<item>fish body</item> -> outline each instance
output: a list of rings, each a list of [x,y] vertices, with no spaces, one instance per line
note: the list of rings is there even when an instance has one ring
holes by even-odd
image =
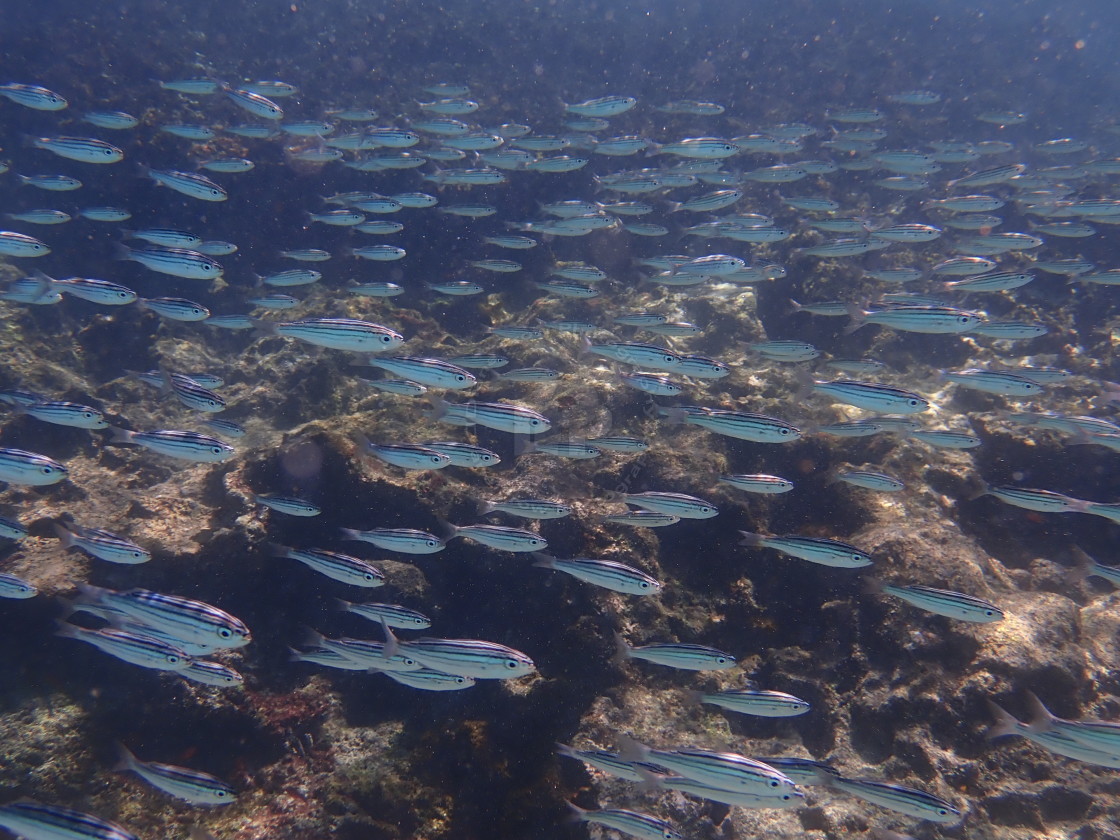
[[[226,460],[235,454],[235,450],[228,445],[212,437],[189,431],[167,430],[158,430],[147,432],[138,432],[116,427],[110,427],[113,434],[112,442],[134,444],[166,456],[201,463],[215,463]]]
[[[109,627],[98,630],[90,630],[71,624],[62,624],[56,633],[59,637],[76,639],[85,642],[114,657],[128,663],[155,670],[176,671],[183,670],[189,666],[191,657],[179,647],[148,636]]]
[[[922,396],[912,392],[886,385],[848,380],[836,380],[828,382],[817,382],[812,387],[812,392],[830,397],[835,401],[865,409],[890,413],[909,414],[924,412],[930,408],[930,403]]]
[[[451,525],[449,538],[456,537],[466,538],[498,550],[523,553],[543,551],[547,546],[547,541],[537,533],[520,529],[491,525],[477,525],[459,526]]]
[[[731,689],[712,693],[697,693],[696,698],[698,702],[716,705],[728,710],[750,715],[766,717],[792,717],[807,713],[810,709],[810,703],[787,693],[767,690],[747,689]]]
[[[916,818],[944,824],[957,822],[962,816],[960,811],[950,803],[929,793],[901,785],[866,779],[852,779],[841,777],[836,777],[829,780],[829,786],[835,789],[877,806]]]
[[[536,559],[534,566],[560,571],[570,575],[582,581],[616,592],[633,595],[655,595],[660,593],[663,585],[654,578],[637,569],[615,561],[586,558],[561,559],[538,553],[534,555]]]
[[[14,835],[30,840],[138,840],[137,836],[119,825],[86,813],[54,805],[42,804],[27,800],[19,800],[0,806],[0,825]]]
[[[734,656],[714,648],[702,645],[682,643],[657,643],[639,646],[631,646],[619,639],[619,658],[624,659],[638,659],[652,663],[682,670],[699,671],[724,670],[735,667],[736,661]]]
[[[995,605],[983,599],[962,593],[919,585],[899,585],[880,582],[870,579],[869,588],[873,591],[879,591],[899,598],[923,610],[951,618],[976,623],[990,623],[1002,620],[1005,614]]]
[[[70,472],[64,465],[44,455],[13,448],[0,448],[0,480],[14,485],[43,486],[55,484],[67,478]]]
[[[117,249],[118,259],[137,262],[153,271],[187,279],[213,280],[222,277],[223,267],[207,255],[187,249],[171,248],[147,248],[133,249],[119,244]]]
[[[552,424],[546,417],[531,409],[507,403],[491,403],[473,402],[453,404],[442,400],[432,400],[433,409],[428,413],[429,418],[458,425],[479,425],[497,430],[518,434],[540,434],[548,431]]]
[[[573,821],[600,825],[641,840],[683,840],[683,835],[672,827],[668,822],[648,814],[625,809],[609,808],[594,810],[585,810],[569,802],[568,806],[573,815]]]
[[[313,318],[290,322],[271,323],[267,322],[254,322],[255,326],[270,333],[300,340],[316,346],[354,352],[379,352],[393,349],[404,342],[404,337],[389,328],[371,322],[342,318]]]
[[[270,495],[258,495],[253,496],[255,502],[273,510],[290,515],[303,517],[318,516],[321,512],[321,508],[317,505],[302,499],[293,497]]]
[[[151,558],[150,552],[135,543],[100,529],[85,528],[72,524],[66,526],[56,523],[55,531],[65,549],[77,547],[98,558],[113,563],[134,565],[148,562]]]
[[[159,186],[163,186],[188,197],[209,202],[221,202],[227,200],[228,194],[220,185],[199,174],[174,170],[165,170],[147,169],[146,174]]]
[[[365,588],[375,588],[385,585],[385,575],[364,561],[341,553],[317,549],[298,549],[285,546],[274,546],[273,551],[275,555],[295,560],[323,575],[337,581]]]
[[[29,142],[35,148],[45,150],[63,158],[80,162],[98,164],[111,164],[123,160],[125,152],[111,144],[97,139],[66,136],[32,138]]]
[[[429,554],[441,551],[446,547],[446,540],[428,532],[412,529],[383,528],[364,531],[344,528],[342,534],[344,539],[366,542],[386,550],[410,554]]]
[[[794,483],[787,479],[776,476],[763,474],[738,474],[721,476],[718,481],[748,492],[766,495],[771,495],[787,493],[794,489]]]
[[[657,513],[667,514],[690,519],[707,519],[718,515],[719,511],[716,506],[702,499],[684,494],[667,492],[647,491],[648,492],[621,494],[626,503]]]

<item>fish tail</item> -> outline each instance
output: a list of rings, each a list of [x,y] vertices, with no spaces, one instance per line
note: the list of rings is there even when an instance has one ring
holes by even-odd
[[[429,393],[426,397],[431,408],[430,410],[421,412],[426,417],[431,420],[435,421],[440,419],[446,415],[451,407],[450,403],[434,394]]]
[[[487,500],[480,500],[478,507],[478,511],[479,515],[484,516],[494,512],[497,508],[495,503]]]
[[[116,444],[126,444],[132,442],[133,432],[130,430],[118,427],[110,426],[109,430],[112,436],[109,443]]]
[[[55,635],[64,638],[77,639],[82,640],[84,629],[76,625],[60,621],[57,625],[55,631]]]
[[[1013,716],[989,699],[987,703],[991,713],[995,719],[995,724],[986,732],[986,739],[993,740],[1005,736],[1019,734],[1022,724]]]
[[[74,600],[75,604],[94,604],[101,603],[105,594],[111,594],[112,590],[105,588],[99,587],[83,582],[78,582],[76,585],[79,591],[79,597]]]
[[[868,313],[859,304],[852,304],[848,306],[848,314],[851,321],[843,330],[843,334],[847,335],[853,333],[865,325]]]
[[[989,494],[991,490],[990,486],[979,476],[974,476],[969,481],[969,494],[966,500],[972,501],[981,497]]]
[[[276,543],[268,542],[266,545],[269,555],[273,557],[287,557],[292,550],[291,547]]]
[[[650,749],[645,745],[632,736],[621,732],[618,737],[618,754],[624,760],[630,762],[645,762],[649,760]]]
[[[863,578],[864,592],[867,594],[882,594],[884,590],[883,587],[883,582],[877,578],[870,576]]]
[[[263,319],[249,318],[249,321],[255,329],[271,336],[277,335],[277,323]]]
[[[139,762],[127,747],[122,743],[118,741],[114,744],[117,754],[117,760],[112,769],[115,772],[125,772],[133,770]]]
[[[132,249],[123,243],[114,241],[113,246],[114,258],[118,260],[125,261],[134,259]]]
[[[460,528],[440,516],[436,516],[438,534],[444,542],[448,541],[457,535]]]
[[[372,454],[373,450],[373,445],[369,439],[362,432],[354,432],[351,436],[351,438],[357,446],[359,454]]]
[[[740,546],[753,547],[759,547],[763,546],[765,537],[762,535],[746,531],[738,531],[742,538],[739,544]]]
[[[573,758],[579,758],[578,754],[574,747],[560,742],[555,742],[555,750],[558,755]]]
[[[704,692],[697,690],[687,690],[685,693],[685,697],[688,702],[693,705],[701,705],[704,701]]]
[[[58,539],[61,541],[63,549],[70,549],[75,543],[73,533],[60,523],[53,523],[52,527]]]
[[[335,607],[341,611],[349,611],[353,604],[345,599],[339,598],[335,598],[334,603]]]
[[[615,649],[610,661],[613,665],[620,666],[631,658],[631,647],[621,633],[616,633],[614,638]]]
[[[1093,574],[1093,567],[1096,561],[1078,546],[1074,546],[1071,550],[1071,554],[1076,562],[1076,566],[1065,574],[1065,582],[1069,585],[1076,585],[1082,583],[1085,579]]]
[[[571,802],[565,802],[568,810],[567,822],[573,823],[586,822],[588,811],[578,806]]]
[[[306,647],[322,648],[325,637],[319,632],[309,627],[304,626],[303,629],[304,635],[301,644]]]
[[[686,423],[688,414],[684,409],[677,407],[664,407],[658,406],[658,413],[661,418],[671,425],[680,425]]]
[[[551,569],[555,569],[555,562],[556,558],[550,555],[540,552],[533,552],[532,555],[534,559],[533,566]]]

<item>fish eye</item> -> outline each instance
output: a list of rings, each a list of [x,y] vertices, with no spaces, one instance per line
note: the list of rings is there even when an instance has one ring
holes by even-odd
[[[853,553],[851,556],[853,560],[857,561],[861,561],[863,559],[861,555],[859,554]]]
[[[647,589],[650,587],[649,586],[648,582],[643,581],[638,585],[643,589]]]
[[[535,419],[531,419],[529,424],[535,426],[539,425],[539,421]]]
[[[166,657],[166,661],[170,664],[174,665],[179,663],[180,659],[177,655],[170,654]]]
[[[781,428],[779,432],[780,435],[787,436],[790,434],[790,430],[785,428]]]
[[[223,449],[220,447],[214,446],[216,447],[211,447],[211,452],[216,455],[219,455],[223,453]]]
[[[466,381],[466,377],[462,375],[456,375],[456,381],[463,382],[461,381]]]
[[[51,475],[54,471],[52,467],[48,466],[41,467],[42,474],[47,475]]]
[[[958,317],[959,323],[965,324],[969,323],[971,320],[970,316],[964,315]]]
[[[374,580],[374,575],[371,573],[365,573],[363,576],[366,581],[370,581]]]
[[[911,399],[907,401],[910,406],[917,406],[920,404],[919,400],[915,399]]]
[[[222,798],[226,795],[225,791],[220,790],[216,790],[215,794],[218,798]]]
[[[506,667],[512,670],[517,668],[518,664],[516,660],[506,660]]]
[[[232,631],[228,628],[223,627],[218,630],[218,634],[221,638],[226,639],[230,638],[232,635]]]
[[[107,148],[103,150],[104,152],[107,156],[111,156],[113,154],[113,150],[109,148]]]

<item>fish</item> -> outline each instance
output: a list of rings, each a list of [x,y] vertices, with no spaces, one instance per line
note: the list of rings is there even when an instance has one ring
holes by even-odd
[[[299,549],[281,545],[271,545],[270,550],[274,556],[296,560],[317,572],[336,581],[365,588],[375,588],[385,585],[385,575],[379,570],[357,558],[337,552],[320,549]]]
[[[630,96],[619,96],[615,95],[586,100],[580,103],[564,104],[564,108],[566,112],[588,117],[612,117],[626,112],[634,108],[637,104],[637,99]]]
[[[13,231],[0,231],[0,255],[19,257],[41,257],[51,253],[51,248],[43,242],[33,237]]]
[[[145,563],[151,559],[151,553],[137,544],[100,529],[85,528],[72,523],[68,524],[55,523],[54,530],[64,549],[78,547],[97,558],[114,563],[131,565]]]
[[[99,139],[68,136],[56,136],[54,137],[35,137],[28,140],[29,144],[35,148],[48,151],[60,157],[84,163],[103,164],[117,163],[124,159],[124,153],[120,148]]]
[[[770,537],[740,530],[742,538],[740,545],[755,548],[771,548],[791,556],[821,565],[837,568],[859,568],[871,565],[872,559],[867,553],[847,543],[830,539],[792,535]]]
[[[613,808],[604,808],[596,810],[585,810],[568,801],[567,805],[573,822],[588,823],[601,825],[627,835],[645,840],[682,840],[683,835],[672,827],[668,822],[648,814],[625,809]]]
[[[19,800],[0,806],[0,826],[17,836],[30,840],[138,840],[137,836],[120,825],[83,812],[55,805],[42,804],[28,800]]]
[[[79,594],[75,604],[113,609],[149,626],[166,632],[187,643],[200,643],[223,649],[242,647],[252,641],[249,629],[241,620],[222,610],[204,602],[138,588],[120,591],[83,584],[78,584]]]
[[[689,696],[695,702],[716,705],[728,710],[749,715],[774,718],[799,716],[810,711],[810,704],[790,694],[777,691],[744,688],[723,690],[718,692],[691,692]]]
[[[441,551],[446,547],[446,540],[428,532],[412,529],[383,528],[363,531],[344,527],[341,531],[343,539],[365,542],[387,550],[411,554],[429,554]]]
[[[69,470],[62,464],[46,456],[24,450],[13,448],[0,448],[0,480],[11,484],[33,486],[47,486],[61,482],[69,476]]]
[[[498,643],[480,640],[466,639],[424,638],[412,640],[398,640],[386,624],[382,622],[383,631],[386,635],[385,654],[388,659],[399,652],[413,658],[428,668],[443,673],[477,679],[515,679],[532,674],[537,670],[533,660],[522,652]]]
[[[191,657],[179,647],[150,637],[109,627],[97,630],[86,629],[72,624],[61,624],[56,632],[58,636],[83,641],[122,661],[148,669],[172,671],[184,670],[190,663]]]
[[[873,578],[865,578],[867,592],[890,594],[924,610],[951,618],[977,623],[990,623],[1002,620],[1005,616],[1004,612],[992,603],[977,597],[952,591],[919,585],[898,585],[886,583]]]
[[[146,432],[139,432],[117,427],[109,426],[113,436],[111,442],[118,444],[134,444],[166,456],[201,463],[217,463],[233,457],[236,453],[232,447],[214,438],[196,432],[172,430],[157,430]]]
[[[905,486],[901,480],[887,474],[871,470],[842,470],[833,474],[832,481],[841,482],[854,486],[879,492],[900,492]]]
[[[658,491],[647,491],[639,493],[622,493],[622,500],[629,504],[655,513],[670,514],[681,518],[696,519],[707,519],[718,515],[719,509],[713,504],[702,499],[684,494]]]
[[[512,499],[503,501],[482,501],[480,513],[484,515],[494,512],[499,512],[531,519],[550,519],[561,518],[571,515],[573,509],[571,505],[544,499]]]
[[[624,743],[621,755],[661,766],[684,777],[722,790],[772,796],[796,789],[794,783],[781,772],[761,762],[735,753],[719,752],[693,748],[670,750],[651,748],[629,738]]]
[[[221,202],[228,199],[228,192],[218,184],[199,174],[175,170],[160,170],[145,168],[144,173],[155,183],[159,186],[166,187],[188,197],[209,202]]]
[[[835,380],[827,382],[815,382],[811,387],[810,392],[827,396],[838,402],[869,410],[903,414],[911,414],[927,411],[931,406],[928,400],[916,393],[886,385],[849,380]]]
[[[21,600],[33,598],[39,594],[39,590],[31,583],[10,573],[0,573],[0,598]]]
[[[926,792],[901,785],[868,779],[838,777],[829,777],[828,786],[874,805],[919,819],[945,824],[958,822],[962,816],[961,811],[947,801]]]
[[[24,405],[15,406],[17,413],[26,414],[39,420],[57,425],[94,430],[107,428],[109,424],[100,410],[90,406],[67,401],[44,400]]]
[[[431,627],[431,619],[422,613],[399,605],[379,603],[354,603],[340,599],[336,599],[336,603],[341,610],[354,614],[373,622],[379,624],[383,621],[391,628],[416,630]]]
[[[252,497],[255,502],[273,510],[293,516],[306,517],[317,516],[322,513],[321,507],[315,504],[300,498],[267,494],[256,494]]]
[[[786,493],[794,490],[794,483],[787,479],[776,476],[763,474],[738,474],[720,476],[718,481],[748,492],[769,495]]]
[[[201,304],[182,298],[154,298],[148,299],[140,298],[137,303],[143,308],[151,311],[162,317],[177,321],[188,322],[204,321],[210,317],[210,310]]]
[[[445,541],[457,537],[466,538],[495,549],[512,552],[541,552],[547,547],[547,541],[537,533],[526,530],[488,524],[460,526],[447,523],[447,536]]]
[[[236,794],[231,786],[214,776],[198,771],[173,765],[140,761],[123,744],[117,743],[118,762],[114,769],[119,772],[133,772],[158,789],[190,804],[208,806],[232,804],[236,799]]]
[[[117,259],[137,262],[149,269],[160,273],[187,279],[214,280],[220,278],[224,271],[223,267],[209,256],[187,249],[147,248],[133,249],[118,243],[117,248]]]
[[[536,551],[534,566],[563,572],[583,581],[606,589],[624,594],[639,595],[655,595],[660,593],[663,587],[662,583],[638,569],[615,561],[589,558],[579,558],[561,559]]]
[[[394,349],[404,343],[405,337],[391,329],[372,322],[343,318],[310,318],[298,321],[277,323],[252,319],[252,325],[266,334],[294,338],[316,346],[353,352],[381,352]]]
[[[683,643],[656,643],[639,646],[629,646],[621,636],[616,639],[616,650],[615,661],[620,663],[632,659],[636,659],[681,670],[700,671],[723,670],[735,667],[737,663],[734,656],[718,649],[702,645]]]
[[[425,413],[431,420],[439,420],[457,425],[479,425],[496,430],[519,434],[540,434],[548,431],[552,425],[551,421],[534,410],[508,403],[486,403],[480,402],[452,403],[430,396],[431,410]]]

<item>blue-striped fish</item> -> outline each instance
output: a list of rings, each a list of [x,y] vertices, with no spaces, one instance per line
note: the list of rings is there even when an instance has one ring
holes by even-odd
[[[658,407],[659,414],[671,423],[682,423],[699,426],[713,432],[738,439],[761,443],[788,443],[799,439],[802,433],[800,429],[785,421],[762,414],[698,407],[682,407],[670,408]]]
[[[241,687],[244,683],[244,677],[234,669],[222,663],[208,660],[194,659],[187,668],[177,672],[177,676],[206,685],[220,687]]]
[[[107,428],[109,424],[100,410],[91,406],[65,401],[43,401],[24,406],[18,406],[17,411],[53,424],[93,430]]]
[[[479,525],[457,526],[447,522],[448,540],[457,537],[466,538],[495,549],[512,552],[542,552],[547,546],[547,541],[539,534],[526,530],[494,525]]]
[[[898,479],[884,473],[868,470],[845,470],[834,473],[830,480],[837,482],[841,482],[865,489],[881,492],[897,492],[904,489],[904,483]]]
[[[38,589],[31,583],[10,573],[0,573],[0,598],[13,599],[29,599],[35,597],[38,593]]]
[[[173,170],[160,170],[145,168],[144,173],[157,184],[189,197],[208,202],[221,202],[227,200],[229,194],[220,185],[200,174]]]
[[[639,646],[631,646],[619,635],[616,639],[616,647],[615,662],[622,662],[632,659],[638,659],[648,662],[682,670],[700,671],[723,670],[735,667],[737,661],[733,655],[708,646],[685,643],[656,643]]]
[[[535,566],[563,572],[585,582],[620,593],[635,595],[653,595],[661,593],[662,585],[659,581],[640,570],[616,561],[587,558],[578,558],[562,559],[535,552]]]
[[[307,517],[318,516],[321,512],[321,508],[317,505],[300,498],[267,494],[253,495],[254,501],[270,509],[293,516]]]
[[[499,512],[530,519],[552,519],[561,518],[571,515],[573,506],[549,500],[531,499],[512,499],[504,501],[483,501],[479,512],[484,515],[494,512]]]
[[[209,256],[198,252],[185,249],[173,249],[151,248],[133,249],[117,244],[117,259],[137,262],[154,271],[173,276],[189,279],[214,280],[222,276],[223,267]]]
[[[149,669],[174,671],[186,669],[192,658],[181,648],[151,637],[109,627],[97,630],[91,630],[67,623],[60,626],[55,635],[85,642],[120,660]]]
[[[882,582],[868,577],[865,581],[869,592],[893,595],[923,610],[951,618],[977,623],[989,623],[1003,620],[1004,614],[997,606],[986,600],[962,593],[919,585],[899,585]]]
[[[354,603],[340,599],[336,599],[336,603],[342,611],[349,612],[379,624],[383,621],[392,628],[416,630],[425,629],[431,626],[431,619],[419,612],[396,604],[374,603]]]
[[[450,465],[451,459],[442,453],[421,445],[411,444],[374,444],[358,433],[355,437],[361,452],[371,455],[388,464],[408,470],[437,470]]]
[[[502,461],[499,455],[483,447],[468,443],[444,441],[422,443],[425,447],[433,449],[446,455],[451,459],[451,465],[475,468],[494,466]]]
[[[716,705],[728,710],[750,715],[766,717],[789,717],[802,715],[810,711],[810,704],[806,701],[784,692],[746,688],[742,689],[729,689],[716,692],[694,692],[689,695],[695,702]]]
[[[55,805],[42,804],[26,800],[19,800],[0,806],[0,825],[13,834],[26,840],[138,840],[137,836],[115,823],[78,811]]]
[[[210,317],[210,310],[201,304],[186,299],[163,297],[164,298],[139,299],[138,303],[143,308],[151,311],[162,317],[183,322],[197,322],[205,320]]]
[[[393,349],[404,342],[404,337],[391,329],[371,322],[342,318],[313,318],[299,321],[276,323],[254,320],[252,325],[267,333],[296,339],[318,346],[355,352],[379,352]]]
[[[410,554],[429,554],[441,551],[446,547],[446,541],[431,533],[413,529],[388,528],[365,530],[343,528],[341,531],[343,539],[366,542],[386,550]]]
[[[424,414],[430,419],[463,426],[476,425],[516,434],[538,434],[546,432],[551,428],[551,421],[532,409],[506,403],[485,403],[481,402],[451,403],[428,395],[432,409]]]
[[[790,492],[795,488],[792,481],[777,476],[762,474],[738,474],[720,476],[719,482],[729,484],[739,489],[754,493],[770,495]]]
[[[532,660],[522,652],[494,642],[466,639],[425,638],[404,641],[396,639],[389,627],[383,623],[382,627],[386,637],[385,652],[388,658],[400,653],[410,656],[428,668],[444,673],[480,679],[513,679],[533,673],[537,669]]]
[[[167,430],[156,430],[148,432],[139,432],[116,427],[110,427],[113,437],[111,442],[121,444],[135,444],[165,456],[202,463],[215,463],[226,460],[235,454],[235,450],[229,445],[209,436],[189,431]]]
[[[628,525],[638,527],[664,527],[678,523],[682,517],[676,515],[646,510],[639,510],[602,516],[602,521],[613,524]]]
[[[103,530],[82,527],[72,523],[68,525],[56,523],[54,529],[64,549],[77,547],[100,559],[110,562],[129,565],[147,563],[151,558],[150,552],[134,543]]]
[[[381,669],[375,666],[371,666],[368,671],[372,673],[383,673],[397,683],[421,690],[434,691],[447,691],[462,690],[476,685],[474,678],[461,675],[449,674],[427,668],[406,671]]]
[[[223,610],[203,602],[138,588],[122,591],[101,588],[79,583],[80,596],[75,602],[80,605],[87,604],[114,609],[153,627],[163,630],[186,642],[197,642],[223,648],[243,647],[251,641],[250,629],[241,621]]]
[[[119,148],[101,140],[90,138],[57,136],[55,137],[36,137],[29,140],[30,145],[35,148],[48,151],[60,157],[80,162],[99,164],[111,164],[123,160],[124,152]]]
[[[962,815],[959,809],[941,798],[920,790],[896,784],[867,779],[833,777],[828,780],[829,787],[883,808],[905,814],[915,818],[944,824],[958,822]]]
[[[642,840],[683,840],[683,835],[675,829],[666,821],[648,814],[625,809],[609,808],[594,810],[584,810],[572,802],[567,803],[573,821],[600,825]]]
[[[822,565],[838,568],[857,568],[870,565],[872,561],[869,555],[849,544],[830,539],[792,535],[769,537],[744,531],[739,531],[743,538],[739,545],[755,548],[759,547],[770,548],[794,557]]]
[[[336,552],[319,549],[298,549],[280,545],[271,545],[273,555],[295,560],[325,576],[343,583],[366,588],[375,588],[385,585],[385,575],[364,561],[354,557]]]
[[[625,757],[632,757],[636,760],[654,763],[687,778],[725,790],[774,796],[782,791],[795,789],[794,783],[781,772],[759,761],[737,754],[689,748],[674,750],[654,749],[634,741],[627,741],[622,752]]]
[[[64,465],[44,455],[13,448],[0,448],[0,480],[12,484],[34,486],[45,486],[57,483],[67,478],[70,472]]]
[[[231,804],[237,799],[234,790],[225,782],[209,774],[178,766],[153,762],[140,761],[123,744],[117,743],[118,762],[114,769],[118,771],[135,773],[151,785],[175,797],[194,805],[220,805]]]
[[[639,493],[622,494],[622,500],[629,504],[658,513],[668,514],[689,519],[707,519],[718,515],[719,511],[715,505],[700,498],[678,493],[654,491],[648,491]]]
[[[815,382],[811,387],[812,393],[828,396],[835,401],[865,409],[889,413],[908,414],[924,412],[930,408],[930,402],[920,395],[906,390],[887,385],[849,380],[836,380],[825,382]]]

